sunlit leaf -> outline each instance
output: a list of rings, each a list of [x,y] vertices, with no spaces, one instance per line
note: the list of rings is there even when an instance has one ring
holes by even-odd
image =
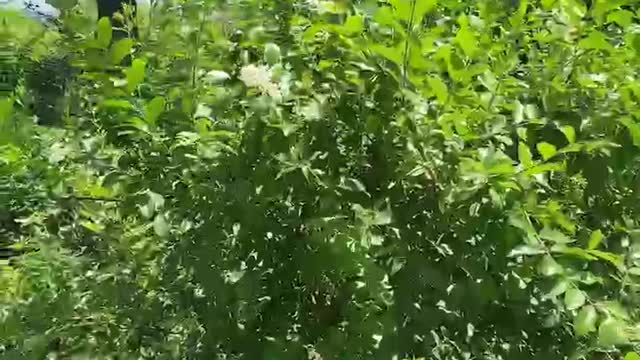
[[[540,153],[544,160],[547,160],[554,156],[557,152],[557,150],[555,146],[549,143],[545,142],[541,142],[536,144],[536,147],[539,153]]]
[[[520,162],[524,168],[530,168],[533,164],[532,154],[531,153],[528,146],[522,142],[519,142],[518,147],[518,158]]]
[[[566,167],[566,163],[555,163],[551,162],[551,163],[538,164],[526,170],[525,173],[528,175],[534,175],[541,174],[553,171],[561,172],[565,171]]]
[[[560,129],[563,133],[567,139],[567,141],[571,144],[573,144],[576,140],[576,136],[575,129],[571,126],[567,125],[560,128]]]
[[[640,360],[640,355],[639,355],[635,352],[629,352],[625,355],[624,360]]]
[[[164,110],[165,105],[165,101],[163,97],[158,96],[152,99],[145,107],[145,120],[150,124],[156,124],[157,120],[160,115]]]
[[[607,22],[613,22],[617,24],[623,28],[629,27],[632,23],[635,16],[631,11],[625,10],[617,10],[607,15]]]
[[[93,232],[98,233],[104,231],[105,227],[104,225],[95,222],[89,221],[81,221],[80,224],[85,228]]]
[[[105,49],[109,47],[111,43],[112,37],[112,27],[109,18],[103,17],[98,21],[97,32],[97,44],[100,48]]]
[[[354,16],[349,16],[345,22],[345,23],[341,29],[344,33],[351,34],[356,34],[362,32],[364,29],[364,20],[362,16],[356,15],[352,15]]]
[[[576,239],[572,239],[563,233],[557,230],[551,229],[545,226],[539,234],[540,237],[544,239],[549,240],[554,243],[560,243],[564,244],[573,242]]]
[[[126,70],[127,78],[127,88],[129,92],[133,91],[144,81],[146,69],[146,62],[141,59],[135,59],[132,64],[130,68]]]
[[[515,122],[517,123],[521,123],[524,119],[524,107],[520,101],[516,100],[514,103],[513,108],[513,112],[512,114]],[[522,139],[525,140],[527,139]]]
[[[627,335],[625,333],[625,324],[622,322],[613,318],[609,317],[602,322],[599,326],[598,331],[598,340],[602,345],[606,346],[610,346],[623,344],[628,341]]]
[[[213,84],[218,84],[223,82],[231,78],[229,74],[227,72],[219,70],[210,70],[205,76],[205,80],[210,83]]]
[[[455,39],[457,44],[461,47],[467,57],[473,57],[476,53],[478,49],[478,41],[471,28],[469,27],[467,18],[463,16],[459,19],[460,27],[457,33]]]
[[[513,257],[525,255],[536,255],[543,254],[545,253],[545,249],[540,247],[536,247],[525,245],[521,245],[511,250],[509,254],[509,257]]]
[[[591,305],[587,305],[582,308],[577,314],[574,319],[573,325],[576,336],[583,336],[588,334],[596,330],[597,312],[595,308]]]
[[[101,107],[107,109],[128,110],[133,109],[133,105],[128,101],[127,100],[111,99],[106,99],[101,103]]]
[[[604,236],[601,230],[597,230],[593,232],[592,233],[589,239],[588,245],[588,249],[591,250],[595,249],[600,245],[604,238]]]
[[[170,228],[168,224],[167,223],[165,216],[161,213],[160,213],[155,216],[153,223],[153,227],[154,231],[157,235],[161,237],[165,237],[169,235]]]
[[[431,89],[432,93],[434,93],[440,104],[445,104],[448,98],[448,90],[446,84],[438,77],[428,77],[427,80],[428,84]]]
[[[583,49],[587,49],[587,50],[591,49],[596,50],[611,50],[612,46],[610,45],[606,36],[602,33],[594,29],[586,38],[580,40],[579,45]]]
[[[580,290],[575,288],[571,288],[565,292],[564,302],[567,309],[569,310],[573,310],[577,309],[581,307],[585,304],[586,300],[584,293]]]
[[[422,17],[428,12],[435,8],[438,2],[437,0],[419,0],[415,1],[415,5],[412,1],[396,0],[390,0],[390,3],[393,4],[395,10],[394,15],[404,21],[416,23],[422,20]]]
[[[374,217],[372,224],[377,225],[387,225],[391,223],[392,221],[392,214],[391,209],[388,203],[387,202],[387,206],[384,210],[380,211],[377,211]]]
[[[561,265],[556,262],[551,256],[545,255],[542,259],[538,265],[538,270],[542,275],[547,276],[551,276],[562,273],[564,270]]]
[[[113,45],[110,50],[111,64],[120,64],[126,56],[130,54],[134,44],[132,39],[127,38],[116,41]]]
[[[374,45],[368,48],[373,52],[378,54],[391,61],[397,65],[402,67],[403,61],[403,52],[398,50],[398,49],[380,45]]]

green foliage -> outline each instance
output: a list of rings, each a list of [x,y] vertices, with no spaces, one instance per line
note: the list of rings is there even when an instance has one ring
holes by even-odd
[[[12,16],[0,25],[0,37],[13,56],[38,60],[62,52],[77,71],[66,95],[59,127],[35,125],[29,104],[35,102],[29,83],[19,78],[8,99],[0,103],[0,245],[22,255],[0,263],[0,352],[5,358],[178,359],[413,359],[636,359],[639,345],[640,208],[637,199],[640,146],[637,72],[640,43],[636,27],[640,10],[629,1],[595,1],[588,7],[580,1],[310,1],[245,0],[237,1],[172,2],[150,9],[137,40],[111,41],[115,30],[105,18],[94,24],[79,6],[68,12],[64,32],[18,26],[27,20]]]

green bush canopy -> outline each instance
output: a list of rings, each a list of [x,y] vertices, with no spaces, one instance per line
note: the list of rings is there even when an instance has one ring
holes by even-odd
[[[9,12],[0,14],[0,59],[3,90],[0,107],[0,359],[315,359],[579,360],[640,359],[640,57],[640,8],[634,0],[334,0],[186,0],[165,2],[137,18],[138,38],[116,38],[109,19],[94,20],[80,4],[65,10],[59,28],[46,27]],[[28,75],[54,55],[70,66],[64,93],[54,100],[56,120],[43,125],[35,111],[42,101]]]

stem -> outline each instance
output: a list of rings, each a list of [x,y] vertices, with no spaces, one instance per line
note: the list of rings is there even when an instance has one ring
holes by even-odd
[[[408,77],[409,50],[409,43],[410,39],[413,29],[414,20],[416,5],[417,0],[412,0],[410,18],[407,28],[407,37],[405,40],[405,45],[403,57],[403,87],[407,87]]]
[[[196,33],[195,49],[192,68],[192,74],[191,85],[193,90],[197,89],[196,88],[197,82],[197,74],[199,65],[199,61],[200,47],[205,24],[205,19],[208,17],[204,14],[207,12],[203,12],[203,14],[200,20],[199,28],[197,34]]]

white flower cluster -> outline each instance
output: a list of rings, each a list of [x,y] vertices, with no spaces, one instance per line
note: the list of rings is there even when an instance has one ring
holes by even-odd
[[[268,95],[273,98],[281,98],[281,93],[278,84],[272,82],[272,71],[265,65],[258,66],[250,64],[241,68],[239,79],[248,87],[258,88],[263,93]]]
[[[46,23],[60,17],[60,11],[56,8],[48,3],[44,0],[0,0],[0,10],[5,9],[21,11],[25,15],[42,23]]]

